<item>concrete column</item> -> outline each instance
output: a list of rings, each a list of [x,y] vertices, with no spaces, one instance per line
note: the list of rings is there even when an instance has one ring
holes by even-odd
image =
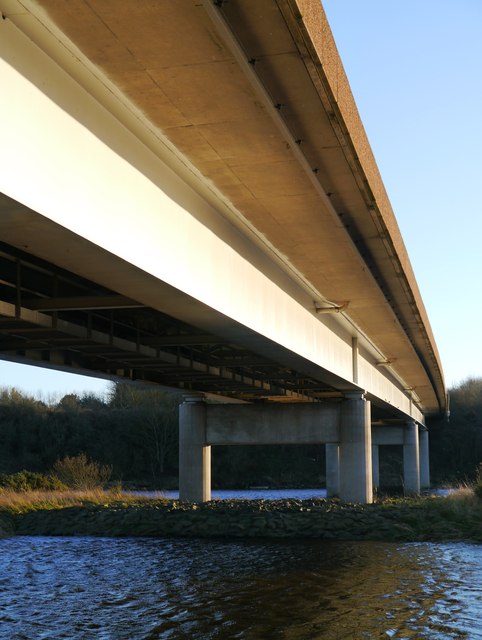
[[[370,403],[364,399],[364,393],[347,393],[342,404],[341,409],[340,432],[340,498],[347,502],[369,503],[373,502],[371,434]]]
[[[180,405],[179,413],[179,495],[181,500],[196,502],[210,501],[211,497],[211,447],[206,445],[206,406],[199,397],[186,397],[184,402]]]
[[[429,456],[429,442],[428,429],[420,427],[419,432],[419,446],[420,468],[420,486],[422,490],[430,487],[430,479]]]
[[[380,482],[379,481],[379,445],[372,445],[372,469],[373,489],[374,491],[378,490]]]
[[[339,465],[340,455],[340,449],[338,444],[326,443],[325,446],[326,472],[326,483],[327,497],[331,498],[335,496],[339,496],[340,486],[340,469]]]
[[[420,468],[419,449],[418,426],[415,421],[411,421],[405,424],[404,433],[403,458],[404,474],[404,491],[406,495],[420,495]]]

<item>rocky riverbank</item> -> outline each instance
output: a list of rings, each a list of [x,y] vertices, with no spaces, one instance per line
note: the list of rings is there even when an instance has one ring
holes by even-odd
[[[413,500],[406,499],[382,502],[371,505],[351,505],[322,499],[266,501],[262,500],[246,501],[213,501],[201,505],[166,499],[130,504],[118,500],[106,503],[48,509],[25,509],[21,512],[0,514],[0,535],[90,536],[151,536],[308,538],[352,540],[414,541],[468,539],[482,541],[482,512],[478,502],[474,500],[472,508],[455,506],[452,500],[434,497]]]

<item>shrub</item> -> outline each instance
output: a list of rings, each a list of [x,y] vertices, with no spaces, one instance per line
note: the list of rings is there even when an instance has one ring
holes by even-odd
[[[482,500],[482,463],[479,463],[476,468],[475,475],[475,481],[472,487],[474,495],[478,498]]]
[[[13,474],[0,474],[0,488],[6,489],[19,492],[38,491],[49,491],[62,490],[67,487],[56,477],[35,472],[24,470]]]
[[[52,473],[60,482],[69,487],[74,489],[85,490],[92,489],[104,486],[110,478],[112,473],[112,466],[106,465],[101,465],[94,461],[89,460],[84,453],[74,456],[67,456],[56,461],[53,467]]]

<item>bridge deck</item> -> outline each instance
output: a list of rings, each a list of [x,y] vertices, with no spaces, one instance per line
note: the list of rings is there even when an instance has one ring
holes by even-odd
[[[101,102],[107,105],[106,90],[115,96],[116,115],[154,151],[167,146],[183,168],[185,180],[221,213],[230,223],[305,292],[305,308],[314,315],[321,308],[343,306],[339,321],[346,332],[375,346],[391,368],[389,374],[409,387],[424,413],[441,410],[446,402],[442,372],[433,336],[400,234],[363,130],[321,5],[315,0],[248,0],[220,3],[193,1],[137,2],[134,12],[130,3],[39,0],[10,1],[4,15],[37,42]],[[66,268],[54,248],[43,254],[39,246],[36,254]],[[3,238],[17,247],[22,246],[14,231],[3,228]],[[205,213],[199,219],[208,229],[219,225]],[[240,243],[239,251],[254,264],[253,251]],[[337,384],[327,376],[322,391],[330,393]],[[45,25],[57,41],[45,45]],[[271,370],[271,380],[282,377],[282,366]],[[305,375],[315,390],[317,380]],[[319,322],[335,323],[319,315]],[[285,383],[284,391],[296,388]],[[95,132],[106,140],[106,132]]]

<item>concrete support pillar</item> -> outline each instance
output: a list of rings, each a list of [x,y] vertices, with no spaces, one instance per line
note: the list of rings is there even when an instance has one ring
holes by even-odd
[[[347,393],[341,407],[340,434],[340,498],[347,502],[369,503],[373,502],[372,473],[371,429],[370,408],[370,403],[364,399],[364,393]]]
[[[373,489],[374,491],[378,490],[380,482],[379,479],[379,445],[372,445],[372,471]]]
[[[430,487],[430,479],[429,456],[429,438],[427,429],[421,427],[419,431],[419,446],[420,468],[420,485],[421,489],[426,489]]]
[[[206,406],[199,397],[186,397],[184,402],[180,405],[179,416],[179,499],[194,502],[202,502],[211,500],[211,447],[206,445]]]
[[[339,495],[340,487],[340,449],[338,444],[326,443],[325,447],[326,469],[326,483],[327,497],[331,498]]]
[[[404,433],[403,458],[404,474],[404,490],[406,495],[420,495],[420,468],[419,449],[418,426],[415,421],[411,421],[405,424]]]

